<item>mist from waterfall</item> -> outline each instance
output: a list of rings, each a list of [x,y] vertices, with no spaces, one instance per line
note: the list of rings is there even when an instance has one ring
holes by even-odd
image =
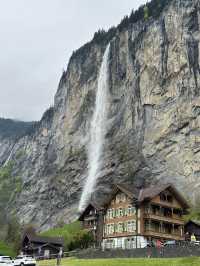
[[[79,211],[83,211],[90,199],[92,193],[94,189],[101,170],[102,163],[102,159],[103,147],[105,138],[106,130],[106,125],[108,109],[108,97],[109,75],[109,58],[110,44],[108,44],[104,54],[103,59],[100,70],[98,81],[98,85],[94,113],[91,121],[90,136],[90,140],[88,150],[88,175],[84,186],[79,205]]]

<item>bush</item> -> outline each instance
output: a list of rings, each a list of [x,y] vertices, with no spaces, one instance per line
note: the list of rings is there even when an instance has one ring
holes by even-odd
[[[82,229],[81,224],[79,221],[77,221],[70,224],[65,224],[64,226],[51,229],[45,232],[41,233],[42,236],[55,237],[63,237],[64,239],[64,251],[72,250],[78,248],[83,248],[87,247],[93,242],[93,238],[90,233],[89,233],[85,230]]]
[[[93,235],[89,232],[85,230],[84,230],[80,232],[75,235],[73,240],[70,242],[68,246],[68,250],[71,251],[75,249],[85,249],[90,247],[94,244],[94,240]]]

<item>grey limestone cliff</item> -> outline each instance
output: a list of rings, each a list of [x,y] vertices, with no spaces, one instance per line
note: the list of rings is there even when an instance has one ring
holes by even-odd
[[[110,57],[109,114],[107,123],[108,129],[105,142],[102,175],[100,179],[94,196],[97,201],[109,192],[112,183],[116,183],[128,181],[140,186],[159,181],[173,183],[194,201],[200,191],[200,84],[199,51],[200,31],[199,27],[200,19],[200,2],[196,0],[175,0],[169,2],[157,18],[151,18],[130,23],[123,29],[116,28],[111,37],[106,37],[100,42],[92,41],[72,55],[66,71],[62,75],[56,95],[54,107],[47,111],[33,133],[19,139],[14,145],[4,140],[0,141],[0,162],[5,161],[12,146],[13,151],[10,159],[14,162],[13,174],[20,176],[22,180],[22,189],[9,205],[9,211],[17,214],[22,222],[29,222],[37,224],[42,230],[57,224],[60,220],[69,221],[75,219],[80,196],[87,173],[87,146],[89,139],[90,122],[94,107],[98,75],[103,56],[107,43],[111,42]]]

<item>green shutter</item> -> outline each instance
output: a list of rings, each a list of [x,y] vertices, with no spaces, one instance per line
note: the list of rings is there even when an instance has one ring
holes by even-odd
[[[127,222],[124,222],[124,232],[127,232]]]
[[[127,209],[123,208],[123,216],[127,215],[126,214],[126,210]]]

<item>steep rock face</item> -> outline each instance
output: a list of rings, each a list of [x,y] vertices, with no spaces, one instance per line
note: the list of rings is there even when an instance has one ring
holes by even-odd
[[[101,201],[104,194],[109,193],[111,184],[125,181],[134,182],[137,186],[159,181],[173,183],[195,200],[200,190],[200,93],[199,45],[200,33],[199,27],[200,11],[199,1],[179,0],[172,2],[167,6],[158,19],[151,19],[130,24],[122,31],[116,30],[115,35],[111,37],[110,64],[109,115],[107,123],[108,130],[104,147],[103,167],[94,198],[97,201]],[[34,134],[23,137],[14,145],[10,160],[14,162],[13,172],[22,178],[23,186],[15,199],[9,205],[10,212],[16,212],[22,221],[36,223],[41,229],[45,229],[56,224],[61,220],[69,221],[75,218],[81,191],[87,174],[87,145],[90,137],[89,132],[91,117],[93,113],[99,69],[108,40],[98,43],[94,42],[88,45],[86,50],[82,48],[72,56],[67,71],[63,73],[55,99],[55,106],[44,115]],[[8,149],[13,145],[4,143],[0,155],[0,163],[6,158]]]

